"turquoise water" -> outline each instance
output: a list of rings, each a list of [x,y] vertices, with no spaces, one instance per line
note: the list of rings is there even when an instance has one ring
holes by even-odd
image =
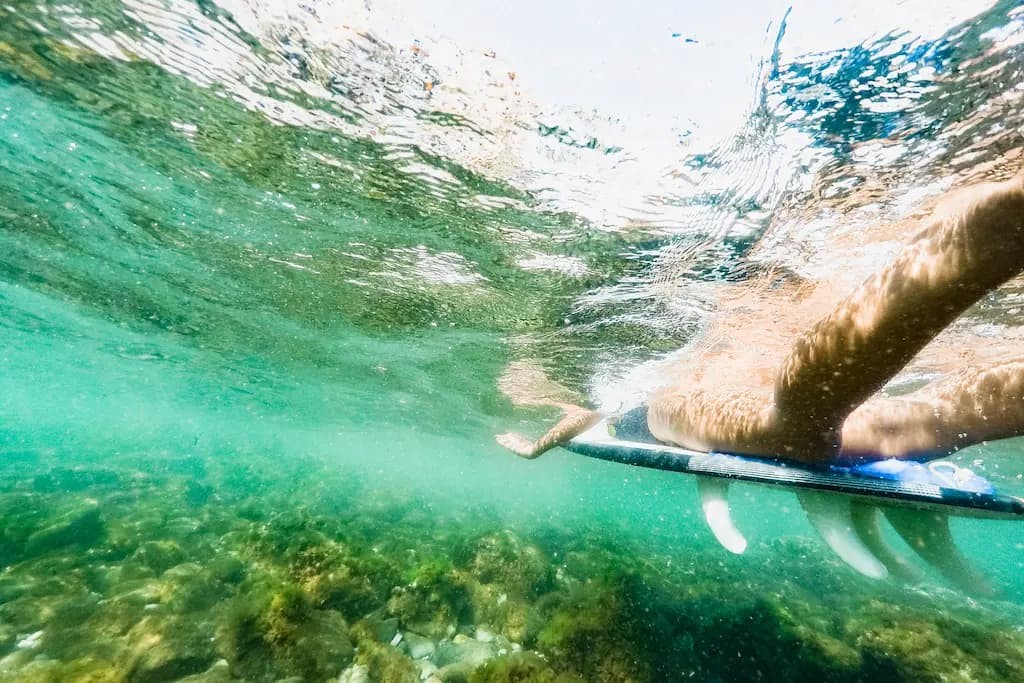
[[[705,325],[720,286],[750,278],[765,251],[785,264],[789,247],[815,230],[857,230],[864,206],[896,211],[892,197],[914,196],[950,176],[966,183],[1005,172],[1021,142],[1022,14],[1018,3],[1002,3],[932,39],[900,29],[849,49],[790,56],[777,18],[757,68],[744,128],[707,149],[679,144],[678,163],[642,201],[596,217],[588,213],[588,190],[615,182],[618,156],[644,153],[598,139],[606,120],[559,116],[526,104],[496,120],[485,93],[447,86],[431,56],[352,32],[325,44],[304,37],[310,12],[251,23],[241,3],[96,1],[71,5],[0,4],[0,679],[16,681],[117,680],[475,680],[1015,680],[1024,677],[1024,531],[1019,524],[955,520],[953,533],[996,589],[995,597],[966,596],[933,579],[910,586],[864,580],[823,549],[790,494],[740,486],[733,491],[734,516],[753,542],[745,557],[718,548],[700,519],[694,481],[556,454],[525,463],[498,448],[492,435],[514,428],[537,435],[556,417],[545,410],[516,408],[497,388],[508,363],[528,360],[581,398],[597,402],[632,369],[685,345]],[[977,447],[959,456],[1009,492],[1021,492],[1022,444],[1010,441]],[[1019,325],[1019,290],[1011,287],[973,312],[971,320],[1003,335]]]

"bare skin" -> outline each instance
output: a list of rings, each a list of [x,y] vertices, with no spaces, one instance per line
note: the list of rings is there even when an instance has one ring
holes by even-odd
[[[935,213],[887,266],[863,282],[793,342],[771,373],[732,371],[742,382],[721,382],[704,367],[686,371],[670,386],[649,399],[648,427],[660,441],[702,450],[719,450],[814,462],[873,457],[913,457],[945,454],[974,443],[1024,434],[1024,358],[968,369],[911,394],[893,398],[877,395],[881,388],[972,304],[1024,270],[1024,173],[1008,181],[974,187],[956,210]],[[599,413],[560,403],[567,416],[537,442],[513,433],[497,436],[498,442],[529,459],[562,444],[599,421]]]

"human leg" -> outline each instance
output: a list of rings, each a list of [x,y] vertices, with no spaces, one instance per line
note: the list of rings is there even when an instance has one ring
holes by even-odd
[[[939,457],[983,441],[1024,435],[1024,359],[1016,359],[989,367],[966,369],[904,397],[871,399],[853,411],[843,424],[840,459],[848,460],[883,457],[912,458]]]
[[[857,407],[875,393],[941,331],[980,298],[1024,269],[1024,174],[1007,181],[975,188],[972,200],[963,208],[950,214],[933,217],[894,261],[863,283],[832,312],[800,337],[781,367],[775,382],[775,428],[793,435],[794,440],[818,438],[832,433]]]

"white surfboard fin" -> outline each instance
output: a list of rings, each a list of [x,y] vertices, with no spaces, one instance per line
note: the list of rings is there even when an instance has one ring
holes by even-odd
[[[888,508],[885,513],[892,526],[916,553],[953,585],[971,594],[989,596],[994,594],[992,587],[978,571],[974,569],[957,547],[950,531],[948,514],[904,508]]]
[[[861,539],[856,530],[851,509],[851,501],[847,498],[835,495],[827,495],[812,491],[798,492],[798,497],[810,521],[826,543],[842,560],[860,573],[870,578],[883,579],[889,575],[888,569],[872,552]]]
[[[868,550],[885,566],[891,576],[900,580],[908,582],[916,582],[922,580],[922,572],[903,555],[894,550],[884,539],[881,528],[879,510],[877,506],[851,500],[851,516],[855,533]]]
[[[743,554],[747,547],[747,541],[735,525],[732,519],[727,497],[729,484],[727,480],[716,477],[698,477],[698,490],[705,519],[713,535],[726,550],[735,554]]]

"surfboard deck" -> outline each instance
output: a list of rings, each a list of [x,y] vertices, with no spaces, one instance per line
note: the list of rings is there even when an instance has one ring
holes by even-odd
[[[611,425],[607,419],[565,444],[568,450],[588,457],[640,467],[792,489],[818,491],[852,497],[880,507],[909,507],[958,516],[1024,520],[1024,499],[996,492],[989,486],[989,491],[967,490],[931,482],[905,481],[859,472],[852,468],[831,466],[815,467],[762,458],[714,452],[702,452],[669,445],[654,440],[647,430]]]

